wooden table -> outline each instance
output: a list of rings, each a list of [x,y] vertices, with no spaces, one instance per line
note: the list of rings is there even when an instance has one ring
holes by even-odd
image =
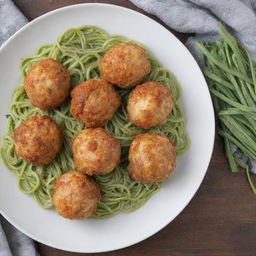
[[[224,155],[222,139],[217,135],[211,161],[205,178],[200,188],[193,199],[180,215],[166,227],[155,235],[140,243],[124,249],[112,252],[99,254],[83,254],[86,255],[117,256],[208,256],[256,256],[256,196],[252,194],[243,171],[236,174],[231,174]],[[13,0],[16,4],[29,20],[31,20],[45,13],[58,8],[76,3],[93,2],[102,2],[115,4],[127,7],[138,11],[147,14],[126,0],[91,1],[75,0]],[[54,249],[43,244],[37,243],[38,250],[41,256],[69,256],[78,254]],[[185,42],[188,36],[174,31],[169,28],[182,42]],[[149,16],[164,25],[160,20],[150,14]]]

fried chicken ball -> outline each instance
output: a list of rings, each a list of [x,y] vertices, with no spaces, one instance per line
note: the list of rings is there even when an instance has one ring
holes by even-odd
[[[54,190],[52,201],[58,213],[62,216],[66,218],[73,219],[80,219],[85,218],[91,216],[95,212],[97,208],[97,204],[100,199],[100,190],[99,185],[95,182],[93,178],[83,174],[78,171],[72,170],[62,175],[55,181]]]
[[[15,148],[18,155],[24,159],[32,163],[33,166],[45,165],[53,161],[56,155],[61,149],[62,144],[63,140],[63,133],[61,129],[51,118],[47,116],[35,115],[26,120],[22,122],[20,126],[15,129],[14,134],[14,138]]]
[[[140,83],[150,71],[151,67],[149,59],[147,58],[145,50],[141,47],[135,44],[131,43],[127,43],[123,42],[116,45],[109,50],[100,61],[100,71],[103,78],[110,83],[118,86],[122,88],[128,88],[136,85]]]
[[[51,58],[47,58],[40,61],[33,65],[26,76],[24,82],[24,87],[28,97],[33,105],[43,110],[47,110],[52,109],[60,105],[65,101],[69,94],[70,86],[70,76],[65,66]]]
[[[146,133],[137,135],[132,142],[129,153],[129,162],[128,171],[132,178],[139,181],[146,183],[157,182],[167,179],[170,174],[176,166],[176,154],[175,147],[171,141],[165,136],[161,134],[150,133]]]
[[[105,174],[111,172],[119,162],[120,160],[121,149],[120,142],[108,132],[101,128],[89,128],[84,130],[79,131],[73,139],[72,147],[73,151],[73,156],[75,165],[78,169],[84,173],[89,175],[100,174]]]
[[[167,118],[173,107],[173,100],[172,93],[168,89],[168,88],[160,83],[156,82],[149,81],[142,84],[138,86],[133,90],[129,96],[128,101],[127,109],[128,113],[128,118],[132,123],[145,129],[147,129],[151,127],[156,126],[166,121]]]
[[[99,127],[103,125],[112,118],[115,112],[121,104],[121,100],[119,95],[112,85],[108,84],[106,81],[99,79],[94,79],[83,82],[74,88],[71,93],[72,100],[71,101],[70,111],[74,117],[78,120],[83,122],[87,128],[92,127]]]

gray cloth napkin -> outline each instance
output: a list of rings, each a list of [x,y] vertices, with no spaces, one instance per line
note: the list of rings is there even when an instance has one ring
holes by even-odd
[[[195,33],[195,35],[189,38],[186,44],[188,48],[202,68],[204,64],[203,57],[194,43],[199,40],[208,41],[214,41],[219,39],[218,31],[219,27],[218,22],[220,21],[231,29],[234,34],[243,44],[252,55],[254,60],[256,61],[256,0],[129,0],[147,12],[155,15],[176,31],[187,33]],[[250,165],[252,172],[256,174],[256,161],[251,161],[244,157],[238,149],[234,146],[233,151],[240,157]]]
[[[24,25],[28,22],[28,21],[25,16],[21,13],[13,3],[11,0],[0,0],[0,46],[1,46],[3,42],[7,40],[7,39]]]
[[[38,255],[36,251],[35,246],[32,240],[21,232],[19,231],[10,224],[0,215],[0,256],[33,256]],[[11,0],[0,0],[0,45],[19,29],[28,22],[26,18],[16,7]]]
[[[19,231],[8,222],[0,215],[0,256],[34,256],[38,255],[36,251],[34,243],[32,239],[26,236],[26,235]]]

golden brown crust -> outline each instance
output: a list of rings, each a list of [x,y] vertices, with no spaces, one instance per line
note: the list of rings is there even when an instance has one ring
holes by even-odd
[[[22,122],[20,126],[14,130],[14,140],[16,151],[22,158],[30,162],[35,166],[47,164],[54,160],[55,156],[61,149],[62,144],[63,140],[63,133],[61,129],[50,117],[38,115],[36,115]]]
[[[173,107],[173,98],[172,94],[168,89],[168,88],[160,83],[156,82],[149,81],[142,84],[136,87],[129,95],[127,108],[128,114],[128,118],[132,123],[145,129],[147,129],[151,127],[156,126],[166,121],[167,118]]]
[[[73,219],[80,219],[85,218],[91,216],[95,212],[97,208],[97,204],[100,199],[100,189],[99,185],[95,182],[93,178],[83,174],[78,171],[72,170],[60,176],[55,182],[54,189],[54,193],[52,199],[53,204],[60,215],[66,218]]]
[[[125,43],[120,43],[111,48],[104,56],[100,62],[100,71],[103,78],[110,83],[118,86],[122,88],[126,88],[134,86],[141,82],[150,71],[151,67],[149,59],[147,58],[145,50],[141,47],[135,44],[131,43],[127,43],[123,42]]]
[[[65,66],[51,58],[43,59],[32,66],[24,80],[24,87],[28,97],[33,105],[41,109],[46,110],[52,109],[62,104],[67,98],[69,94],[70,86],[70,76]]]
[[[175,167],[176,165],[176,154],[175,147],[171,141],[165,136],[161,134],[149,133],[140,134],[135,137],[130,147],[129,156],[129,162],[128,171],[132,178],[139,181],[147,183],[154,182],[162,181],[168,178],[168,177]]]
[[[93,79],[82,83],[77,86],[72,90],[71,95],[72,99],[71,102],[70,111],[74,117],[78,120],[83,122],[87,128],[92,127],[99,127],[105,124],[108,120],[112,119],[115,112],[121,104],[121,100],[119,95],[112,85],[109,84],[103,80],[99,79]]]
[[[78,169],[84,173],[90,175],[99,174],[103,174],[111,172],[120,161],[121,149],[120,143],[118,140],[105,130],[101,128],[88,128],[77,133],[73,140],[72,146],[74,162],[77,169]]]

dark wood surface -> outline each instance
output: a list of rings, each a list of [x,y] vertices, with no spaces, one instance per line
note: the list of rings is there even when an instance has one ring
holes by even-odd
[[[178,217],[162,230],[153,236],[142,242],[130,247],[112,252],[99,254],[85,254],[88,255],[115,256],[225,256],[256,256],[256,196],[252,194],[243,171],[236,174],[232,174],[229,169],[224,155],[222,139],[217,135],[211,161],[205,178],[194,198]],[[145,14],[147,14],[126,0],[91,1],[75,0],[14,0],[16,4],[29,20],[31,20],[49,11],[65,6],[78,3],[90,2],[111,3],[127,7]],[[37,243],[38,250],[41,256],[65,256],[78,255],[75,253],[67,252],[55,249],[39,243]],[[169,28],[182,42],[185,42],[188,36],[174,31]],[[149,16],[164,25],[160,20],[150,14]]]

